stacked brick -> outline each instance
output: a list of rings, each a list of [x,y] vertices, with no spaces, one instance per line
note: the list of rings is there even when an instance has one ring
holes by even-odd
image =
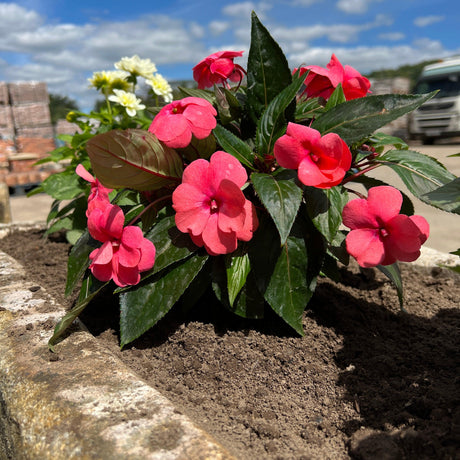
[[[42,82],[22,82],[10,83],[0,82],[0,182],[6,182],[11,188],[17,185],[34,184],[39,183],[51,173],[33,165],[36,161],[42,158],[55,148],[54,133],[49,110],[49,97],[46,84]]]

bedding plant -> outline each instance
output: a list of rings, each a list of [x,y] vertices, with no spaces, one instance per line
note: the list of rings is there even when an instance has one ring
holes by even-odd
[[[299,335],[303,334],[301,317],[313,294],[318,276],[338,278],[338,264],[348,264],[351,255],[362,267],[377,267],[394,282],[403,308],[403,288],[397,261],[414,262],[429,234],[428,221],[415,214],[410,198],[396,189],[365,174],[376,167],[392,168],[415,197],[441,209],[458,213],[458,179],[435,159],[411,150],[403,140],[378,132],[379,128],[420,106],[435,95],[373,95],[369,80],[333,55],[326,68],[307,64],[291,70],[280,47],[253,12],[247,69],[234,62],[244,54],[239,51],[220,51],[205,58],[192,69],[196,88],[181,88],[173,101],[171,88],[149,59],[123,58],[114,71],[96,72],[90,82],[105,97],[105,106],[89,114],[71,112],[67,118],[79,125],[80,132],[64,139],[68,144],[52,152],[48,161],[66,162],[65,170],[48,178],[39,188],[56,198],[49,215],[49,232],[64,228],[73,246],[69,256],[66,295],[81,284],[79,296],[73,308],[58,323],[49,344],[52,349],[69,325],[97,295],[109,288],[120,301],[120,340],[122,348],[151,328],[178,303],[189,309],[211,292],[221,306],[245,318],[263,318],[267,308],[272,310]],[[140,77],[150,85],[156,107],[150,107],[136,93]]]

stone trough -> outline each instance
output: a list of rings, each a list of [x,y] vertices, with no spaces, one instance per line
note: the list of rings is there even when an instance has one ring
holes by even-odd
[[[57,354],[51,353],[46,346],[53,326],[66,311],[48,295],[43,287],[37,290],[37,286],[27,280],[24,268],[13,258],[0,251],[0,460],[13,459],[55,459],[122,460],[139,459],[231,459],[231,455],[210,436],[177,410],[170,401],[144,382],[93,337],[80,321],[76,321],[70,334],[56,346]],[[430,249],[425,249],[418,263],[426,266],[459,264],[459,258]],[[18,226],[4,225],[0,227],[0,238],[7,233]]]
[[[42,286],[37,292],[37,286],[27,280],[24,269],[15,259],[0,251],[0,460],[95,459],[99,460],[162,459],[228,459],[233,458],[220,445],[177,410],[170,401],[144,382],[107,350],[77,320],[70,335],[56,347],[57,354],[50,353],[47,346],[52,325],[65,313],[64,308],[55,302]],[[13,226],[2,226],[3,236]]]

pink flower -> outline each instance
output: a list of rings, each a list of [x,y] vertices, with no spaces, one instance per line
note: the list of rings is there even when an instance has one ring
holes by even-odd
[[[420,215],[408,216],[399,213],[402,203],[402,194],[395,188],[388,186],[377,186],[369,190],[367,199],[356,199],[351,201],[344,207],[342,216],[344,225],[351,229],[346,238],[347,251],[354,257],[362,267],[373,267],[377,265],[389,265],[394,263],[398,260],[406,262],[414,261],[419,257],[421,245],[426,241],[429,235],[429,226],[426,220]]]
[[[184,148],[188,146],[192,139],[192,135],[198,139],[203,139],[209,136],[211,132],[216,126],[216,118],[217,113],[212,104],[204,99],[196,97],[188,97],[165,105],[153,120],[148,130],[154,134],[157,138],[169,147],[174,148]]]
[[[309,70],[309,72],[304,83],[306,87],[303,94],[309,98],[318,97],[322,97],[327,100],[331,95],[337,86],[341,83],[346,100],[356,99],[364,96],[369,92],[370,84],[369,80],[349,65],[342,66],[342,65],[333,53],[331,59],[325,69],[319,66],[313,65],[302,67],[300,72],[301,76]]]
[[[103,243],[101,247],[92,251],[89,256],[91,263],[89,267],[93,275],[100,281],[108,281],[112,279],[120,287],[137,284],[140,280],[140,273],[153,267],[155,259],[155,247],[153,243],[144,237],[141,229],[136,226],[123,227],[124,223],[124,216],[120,207],[108,203],[104,209],[96,208],[91,212],[88,218],[88,230],[92,237]]]
[[[215,84],[224,83],[227,79],[234,82],[241,81],[245,73],[244,69],[239,64],[234,64],[233,58],[242,56],[243,51],[238,52],[230,51],[222,51],[210,55],[199,63],[193,68],[193,78],[198,84],[198,88],[202,89],[204,88],[211,87]]]
[[[218,151],[211,156],[210,161],[199,159],[192,162],[184,171],[182,182],[175,190],[172,197],[174,208],[176,212],[175,221],[178,229],[184,233],[189,233],[194,243],[200,247],[204,246],[208,253],[212,255],[232,253],[236,249],[238,240],[249,241],[258,226],[258,221],[254,205],[246,199],[241,189],[248,179],[246,171],[236,158],[226,152]]]
[[[286,134],[282,136],[274,143],[274,154],[278,164],[284,168],[298,170],[299,180],[305,185],[325,189],[339,184],[350,167],[352,158],[351,153],[346,143],[336,133],[329,133],[322,137],[317,130],[301,125],[293,123],[288,123]]]
[[[79,164],[76,169],[76,173],[82,178],[87,181],[91,183],[91,188],[90,193],[88,197],[88,208],[86,212],[87,218],[92,211],[92,210],[96,208],[104,209],[109,202],[108,194],[113,190],[105,187],[100,183],[98,179],[94,178],[85,168],[82,164]]]

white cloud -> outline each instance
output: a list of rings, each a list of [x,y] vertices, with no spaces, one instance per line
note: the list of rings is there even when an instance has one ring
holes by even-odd
[[[40,15],[33,11],[28,10],[14,3],[0,3],[0,34],[2,37],[6,34],[13,32],[19,33],[20,32],[25,32],[31,29],[34,29],[42,24],[43,20]]]
[[[290,50],[292,46],[299,46],[299,43],[303,43],[306,48],[311,41],[317,39],[326,38],[333,42],[345,44],[357,41],[361,32],[384,26],[388,26],[392,24],[392,20],[388,16],[382,15],[378,15],[374,21],[358,25],[348,24],[317,24],[309,26],[291,27],[280,26],[272,28],[272,33],[275,39],[280,41],[281,46]]]
[[[444,16],[436,15],[432,15],[428,16],[418,17],[414,19],[414,24],[418,27],[425,27],[432,24],[443,21],[445,18]]]
[[[379,34],[379,38],[383,40],[394,41],[399,41],[405,38],[405,34],[400,32],[387,32],[389,33],[385,33]]]
[[[210,31],[213,36],[218,36],[222,34],[229,29],[230,25],[228,22],[224,21],[211,21],[208,26]]]
[[[336,6],[339,9],[347,13],[352,14],[359,14],[364,13],[367,11],[370,4],[377,1],[382,1],[380,0],[338,0]]]
[[[353,48],[331,48],[321,48],[317,47],[309,48],[297,53],[289,53],[288,57],[291,67],[297,67],[302,64],[305,65],[316,65],[325,66],[329,61],[333,52],[343,65],[350,65],[362,73],[367,73],[373,70],[398,68],[397,67],[408,64],[415,64],[427,60],[442,58],[459,52],[460,48],[456,50],[445,50],[440,42],[435,40],[424,39],[416,41],[412,44],[393,46],[378,46],[374,47],[366,46],[360,46]]]

